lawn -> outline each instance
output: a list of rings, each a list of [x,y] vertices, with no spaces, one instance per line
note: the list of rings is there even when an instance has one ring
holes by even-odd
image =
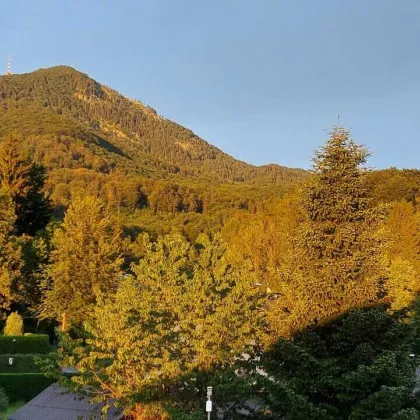
[[[9,405],[6,410],[7,411],[1,412],[0,413],[0,420],[7,420],[9,415],[10,415],[16,411],[19,408],[25,404],[24,402],[14,402],[16,403],[9,404]]]

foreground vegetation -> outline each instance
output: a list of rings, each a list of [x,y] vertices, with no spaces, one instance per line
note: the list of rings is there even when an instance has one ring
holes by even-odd
[[[38,368],[47,374],[45,386],[53,379],[105,403],[115,401],[127,415],[146,420],[201,418],[206,385],[214,386],[216,408],[227,419],[250,417],[264,419],[351,419],[412,420],[420,418],[416,371],[420,351],[418,297],[420,286],[420,254],[419,171],[366,171],[368,152],[355,144],[343,128],[335,128],[328,142],[315,154],[312,174],[273,168],[256,169],[232,159],[142,105],[125,99],[73,70],[60,69],[20,78],[1,78],[3,138],[0,151],[0,304],[3,318],[9,317],[0,344],[5,348],[0,357],[1,375],[6,375],[6,356],[17,352],[7,335],[23,332],[17,313],[37,323],[47,321],[61,327],[58,333],[60,351],[41,357],[36,366],[28,355],[16,355],[22,369],[11,373],[17,384],[24,374],[39,375]],[[20,353],[45,353],[48,349],[35,338],[17,338]],[[76,366],[80,373],[70,378],[61,376],[61,366]],[[11,401],[21,397],[4,382]],[[40,347],[26,352],[24,341]],[[17,128],[18,134],[5,135]]]
[[[47,376],[105,403],[116,401],[122,409],[140,419],[165,418],[194,418],[200,415],[206,385],[214,385],[217,406],[228,419],[243,416],[243,408],[253,399],[253,418],[328,419],[416,419],[419,415],[419,401],[415,393],[417,358],[409,356],[418,350],[417,294],[420,286],[417,255],[415,203],[404,201],[387,205],[373,203],[363,167],[367,157],[365,149],[353,143],[344,129],[336,128],[327,144],[315,155],[313,175],[299,191],[282,199],[284,204],[273,217],[238,215],[217,230],[199,234],[193,242],[178,232],[162,235],[134,234],[124,231],[122,215],[89,193],[72,201],[61,224],[39,217],[35,236],[20,231],[16,197],[31,208],[48,209],[50,205],[40,192],[30,194],[20,186],[30,185],[31,164],[19,155],[15,139],[6,140],[0,162],[13,151],[14,165],[28,167],[18,177],[4,181],[3,208],[8,217],[3,223],[5,249],[15,250],[4,255],[2,296],[5,313],[12,309],[63,324],[60,336],[60,350],[39,362]],[[5,333],[23,329],[15,313],[11,313]],[[61,366],[76,366],[80,373],[70,378],[61,376]],[[11,394],[9,380],[5,390]],[[38,336],[29,336],[35,344]]]
[[[20,401],[21,402],[12,403],[8,405],[5,411],[0,412],[0,420],[8,420],[9,416],[16,412],[19,408],[25,404],[24,402]]]

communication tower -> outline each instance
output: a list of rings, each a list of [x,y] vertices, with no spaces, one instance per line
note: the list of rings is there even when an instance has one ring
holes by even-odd
[[[12,74],[11,67],[11,58],[9,55],[7,65],[7,70],[5,74],[7,75],[11,75]]]

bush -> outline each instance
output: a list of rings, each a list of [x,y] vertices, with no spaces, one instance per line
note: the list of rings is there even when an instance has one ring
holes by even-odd
[[[7,336],[19,336],[23,335],[23,320],[21,316],[16,312],[14,312],[9,315],[6,321],[6,323],[4,329],[4,335]]]
[[[54,380],[46,377],[41,373],[0,373],[0,387],[4,388],[6,394],[10,402],[14,402],[22,400],[26,402],[33,398],[54,382]]]
[[[49,339],[48,335],[42,335],[38,335],[24,336],[0,336],[0,354],[15,354],[17,353],[22,354],[33,353],[46,354],[51,351],[51,347],[49,343]]]
[[[40,372],[40,368],[35,364],[35,355],[29,354],[5,354],[0,356],[0,372],[7,373],[20,373],[29,372],[36,373]],[[9,365],[9,357],[13,357],[13,364]]]
[[[0,412],[5,411],[6,407],[7,408],[9,401],[9,400],[3,388],[0,387]]]

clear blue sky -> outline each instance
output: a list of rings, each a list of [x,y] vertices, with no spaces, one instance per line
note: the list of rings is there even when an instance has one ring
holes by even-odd
[[[237,158],[256,164],[273,162],[295,167],[308,167],[313,150],[324,142],[330,129],[337,121],[338,114],[343,125],[352,128],[355,140],[368,146],[373,154],[369,164],[375,167],[420,167],[420,0],[133,0],[14,0],[1,3],[0,54],[5,66],[8,53],[12,55],[14,72],[21,73],[58,64],[70,65],[87,73],[93,78],[153,107],[161,114],[190,128],[202,137]]]

